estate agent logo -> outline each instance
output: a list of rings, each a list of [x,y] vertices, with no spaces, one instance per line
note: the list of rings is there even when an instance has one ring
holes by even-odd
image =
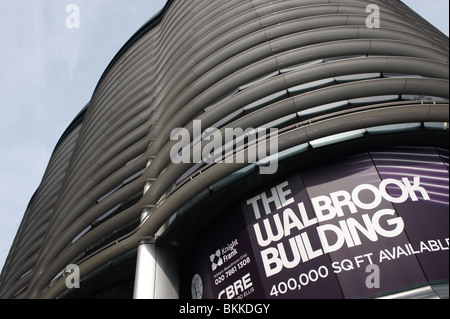
[[[210,259],[211,263],[212,271],[214,271],[218,268],[217,267],[222,265],[223,264],[223,260],[221,257],[221,251],[219,248],[215,253],[210,255]]]

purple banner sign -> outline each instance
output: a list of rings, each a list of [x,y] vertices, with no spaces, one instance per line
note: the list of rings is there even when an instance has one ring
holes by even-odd
[[[191,274],[203,278],[203,298],[359,298],[395,292],[433,282],[448,281],[449,265],[449,235],[448,192],[449,186],[448,151],[442,149],[409,147],[405,148],[393,148],[352,156],[325,166],[315,167],[281,179],[276,183],[244,197],[240,203],[211,225],[198,241],[200,249],[196,253]]]

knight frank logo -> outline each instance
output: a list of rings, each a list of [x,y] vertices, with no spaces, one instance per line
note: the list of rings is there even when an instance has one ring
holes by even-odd
[[[222,248],[218,249],[215,253],[211,254],[210,257],[212,271],[214,271],[220,266],[229,261],[238,254],[236,247],[238,245],[238,241],[239,240],[235,239]]]
[[[218,268],[217,267],[222,265],[223,264],[223,260],[221,257],[221,251],[219,248],[215,253],[210,255],[210,259],[211,263],[212,271],[214,271]]]

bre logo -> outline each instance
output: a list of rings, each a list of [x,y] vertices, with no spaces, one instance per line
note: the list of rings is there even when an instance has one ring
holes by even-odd
[[[218,294],[218,299],[242,299],[245,293],[247,295],[254,291],[254,289],[252,289],[253,285],[252,280],[250,276],[250,273],[248,273],[242,277],[234,282],[234,283],[228,286],[224,289]]]

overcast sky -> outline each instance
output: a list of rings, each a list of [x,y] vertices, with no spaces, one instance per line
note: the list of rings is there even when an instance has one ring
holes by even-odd
[[[40,183],[54,147],[64,131],[74,118],[90,99],[94,89],[103,72],[113,57],[131,36],[149,19],[164,6],[166,0],[0,0],[0,209],[0,270],[3,265],[28,203]],[[449,0],[404,0],[405,3],[414,9],[448,36],[449,32]],[[80,28],[67,28],[66,20],[70,13],[66,13],[66,7],[72,3],[77,5],[80,10]]]

